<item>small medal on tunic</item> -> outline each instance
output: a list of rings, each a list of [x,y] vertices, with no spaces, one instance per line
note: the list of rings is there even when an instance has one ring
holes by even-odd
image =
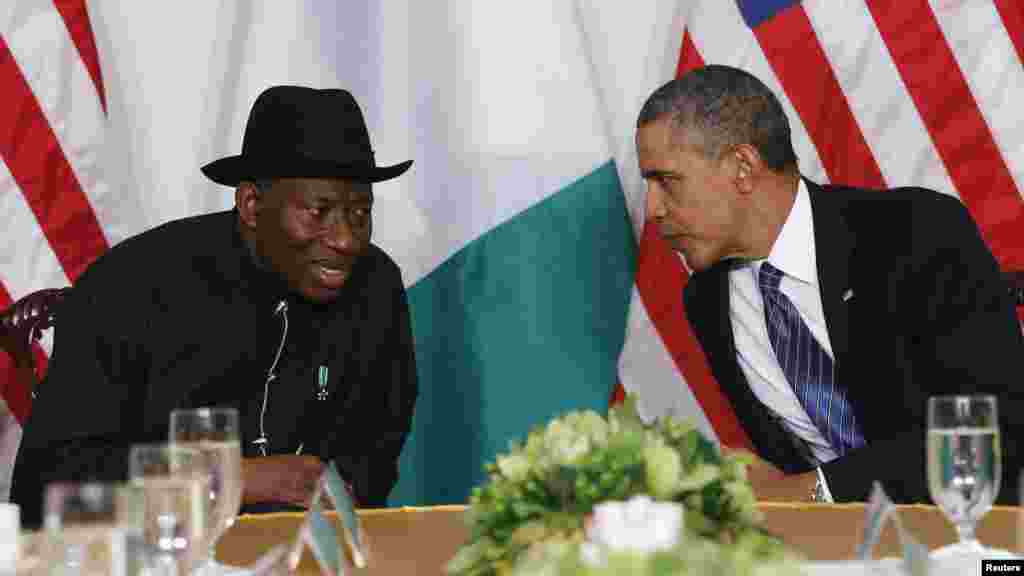
[[[328,385],[328,367],[324,366],[320,366],[318,372],[318,376],[316,396],[317,400],[322,401],[327,400],[328,396],[327,383]]]

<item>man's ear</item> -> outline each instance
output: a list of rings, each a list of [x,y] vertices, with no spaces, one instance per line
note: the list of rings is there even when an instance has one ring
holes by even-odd
[[[762,160],[759,153],[756,148],[748,144],[739,144],[733,148],[729,154],[733,164],[732,168],[735,170],[734,178],[738,189],[741,193],[748,194],[754,190],[756,183],[764,167]]]
[[[256,187],[255,183],[247,181],[243,181],[236,187],[235,196],[235,201],[240,217],[242,224],[249,229],[255,229],[258,216],[264,202],[261,191]]]

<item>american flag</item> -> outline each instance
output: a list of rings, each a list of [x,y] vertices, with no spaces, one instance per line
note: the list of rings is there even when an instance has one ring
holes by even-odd
[[[761,79],[780,97],[791,123],[801,172],[813,180],[871,187],[919,185],[959,197],[968,208],[1004,270],[1024,269],[1024,111],[1020,103],[1024,90],[1024,4],[1017,0],[739,0],[700,0],[684,4],[677,19],[678,75],[704,64],[726,64],[745,69]],[[649,224],[643,230],[625,346],[619,364],[623,388],[640,394],[642,407],[648,415],[670,413],[695,419],[702,430],[731,446],[749,446],[749,441],[713,377],[685,319],[681,295],[689,273]]]
[[[0,83],[4,99],[0,110],[0,228],[4,246],[0,256],[0,308],[6,308],[12,301],[40,288],[66,286],[109,246],[101,221],[113,208],[98,170],[97,147],[103,135],[106,103],[98,53],[85,0],[55,0],[51,2],[0,2]],[[0,388],[3,400],[0,439],[0,468],[9,468],[20,439],[20,423],[27,418],[31,405],[29,389],[14,377],[10,358],[0,354]],[[40,370],[45,370],[49,336],[34,350]]]

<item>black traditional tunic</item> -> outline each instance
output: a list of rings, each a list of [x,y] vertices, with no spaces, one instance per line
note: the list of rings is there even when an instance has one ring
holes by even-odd
[[[243,456],[259,456],[260,414],[265,391],[268,397],[263,422],[269,454],[305,453],[336,461],[362,506],[382,506],[397,479],[397,460],[410,426],[418,386],[406,295],[397,265],[373,244],[355,266],[338,299],[329,304],[312,304],[287,291],[280,278],[256,268],[237,229],[237,213],[230,211],[173,221],[118,244],[87,269],[61,308],[49,373],[40,386],[15,465],[11,496],[21,506],[23,522],[30,527],[39,522],[44,484],[58,480],[126,480],[128,451],[132,443],[163,442],[168,438],[170,410],[181,407],[236,406],[240,412]],[[264,387],[283,338],[284,345],[275,370],[277,377]]]

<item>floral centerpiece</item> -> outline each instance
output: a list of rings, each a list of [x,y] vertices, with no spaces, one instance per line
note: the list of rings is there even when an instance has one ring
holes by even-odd
[[[669,417],[644,424],[635,408],[635,399],[629,396],[624,404],[611,409],[606,418],[593,411],[571,412],[530,433],[526,439],[488,465],[489,481],[473,490],[466,519],[471,535],[447,566],[448,574],[455,576],[518,574],[657,574],[750,573],[755,565],[778,567],[782,571],[796,572],[795,555],[782,542],[760,528],[761,515],[745,472],[751,457],[740,453],[722,454],[692,426]],[[649,552],[605,549],[596,560],[585,530],[596,505],[606,502],[625,501],[641,494],[659,502],[676,502],[683,508],[683,535],[673,548]]]

